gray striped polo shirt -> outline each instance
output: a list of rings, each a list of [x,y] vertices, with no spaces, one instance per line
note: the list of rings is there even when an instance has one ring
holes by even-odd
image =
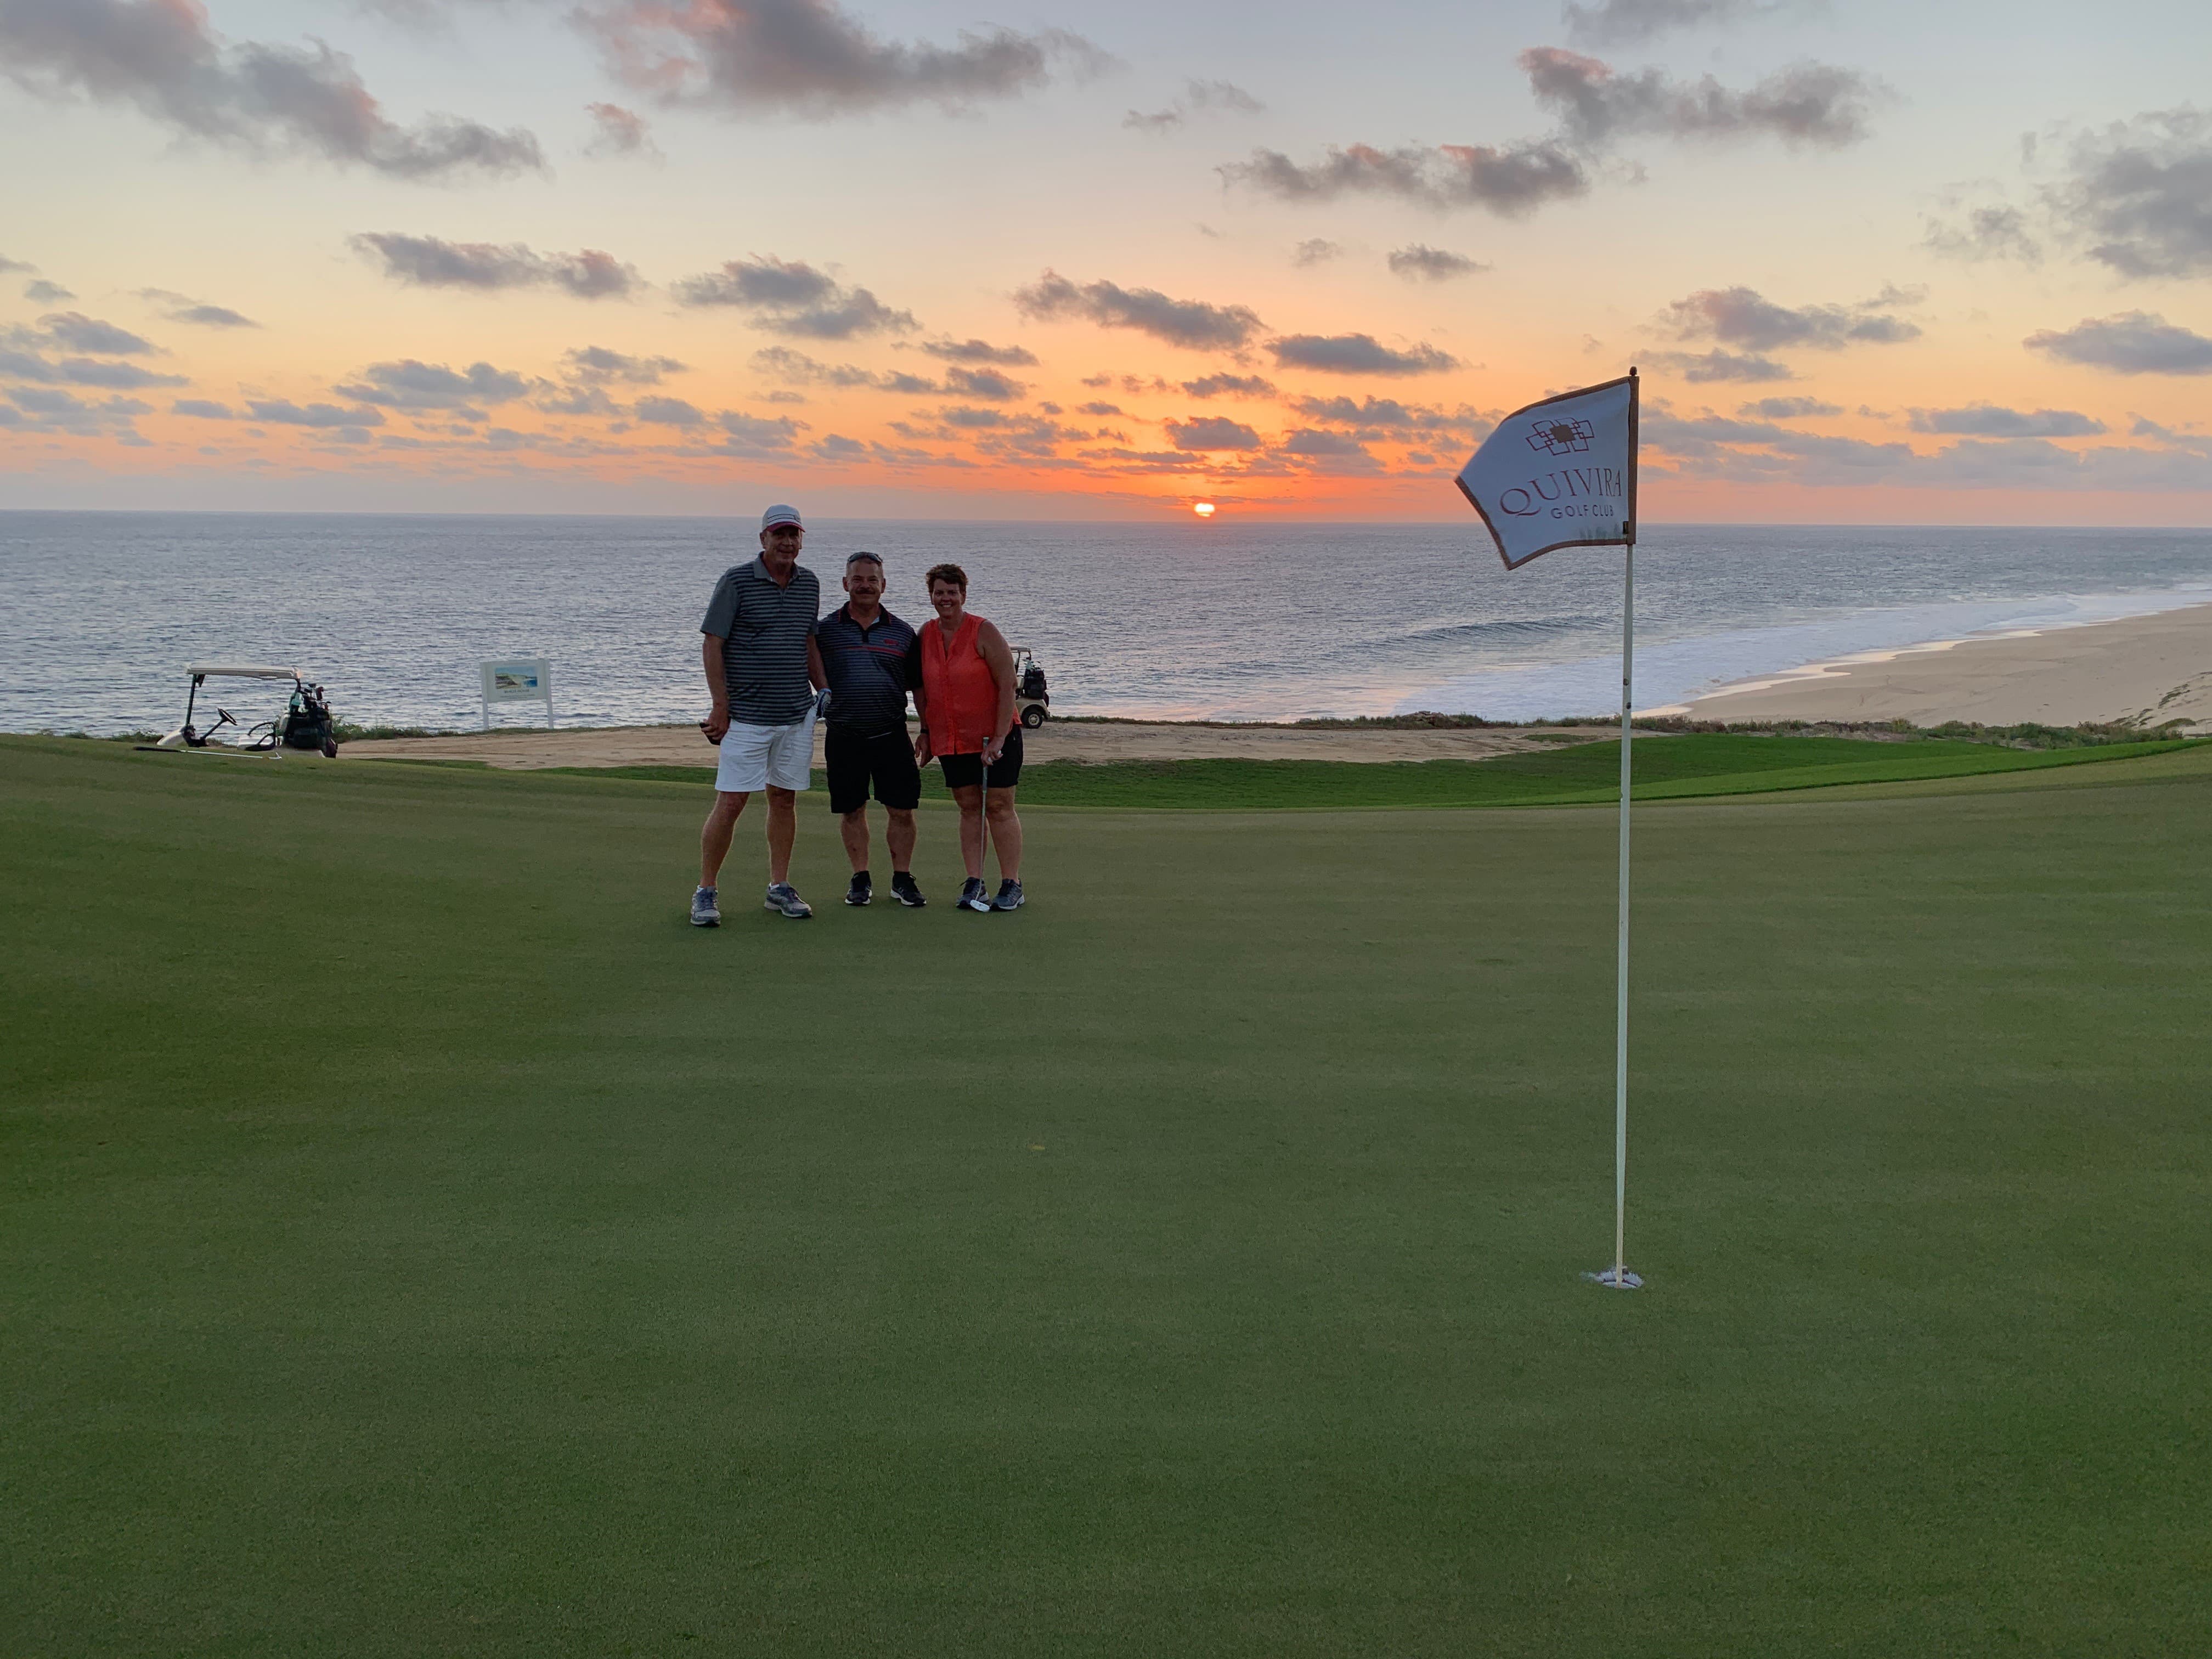
[[[815,629],[819,607],[819,584],[815,574],[802,566],[794,568],[789,584],[781,586],[768,574],[763,559],[757,558],[727,570],[716,585],[701,632],[723,638],[726,680],[732,720],[747,725],[784,726],[805,717],[815,698],[807,672],[807,642]]]

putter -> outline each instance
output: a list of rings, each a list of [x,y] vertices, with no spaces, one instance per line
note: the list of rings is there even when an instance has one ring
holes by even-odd
[[[984,863],[987,872],[990,842],[988,811],[988,763],[979,755],[981,796],[980,825],[981,842],[980,862]],[[988,911],[989,908],[988,877],[987,873],[983,878],[985,901],[979,909]]]

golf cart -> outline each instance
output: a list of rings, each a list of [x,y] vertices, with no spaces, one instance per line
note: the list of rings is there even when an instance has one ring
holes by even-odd
[[[188,668],[191,683],[183,724],[151,745],[139,745],[155,751],[258,755],[276,758],[287,750],[335,758],[337,753],[333,720],[323,687],[307,681],[293,667],[232,664],[196,664]],[[217,706],[216,720],[203,729],[193,725],[198,692],[209,678],[290,680],[292,688],[288,707],[273,720],[243,726],[228,709]],[[234,728],[234,736],[227,742],[220,735],[226,726]]]
[[[1027,647],[1012,647],[1018,716],[1022,726],[1032,730],[1042,726],[1048,717],[1049,700],[1046,674]]]

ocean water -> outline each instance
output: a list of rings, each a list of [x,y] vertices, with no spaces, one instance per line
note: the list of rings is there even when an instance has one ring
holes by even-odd
[[[479,724],[477,662],[500,655],[550,657],[560,724],[680,722],[705,712],[696,628],[715,578],[755,549],[750,524],[696,518],[0,513],[0,729],[106,732],[167,728],[182,714],[188,661],[226,657],[294,662],[327,686],[338,714],[350,722],[471,729]],[[891,608],[917,623],[927,615],[921,573],[943,559],[969,571],[972,606],[1036,653],[1050,675],[1055,713],[1265,720],[1434,709],[1508,719],[1599,714],[1618,707],[1621,551],[1564,550],[1506,574],[1474,520],[1465,524],[1364,526],[1224,522],[1116,525],[823,521],[811,526],[805,558],[833,594],[845,553],[865,546],[887,560]],[[1637,559],[1638,707],[1663,708],[1725,683],[1845,654],[1984,633],[2051,628],[2212,601],[2212,532],[1661,526],[1648,528]],[[495,713],[507,724],[543,717],[520,703]],[[240,690],[240,718],[270,690]]]

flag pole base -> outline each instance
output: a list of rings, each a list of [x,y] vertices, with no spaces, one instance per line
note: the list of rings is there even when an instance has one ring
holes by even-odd
[[[1609,1267],[1599,1272],[1586,1272],[1582,1276],[1588,1281],[1605,1287],[1623,1290],[1642,1289],[1644,1281],[1640,1275],[1625,1268]]]

